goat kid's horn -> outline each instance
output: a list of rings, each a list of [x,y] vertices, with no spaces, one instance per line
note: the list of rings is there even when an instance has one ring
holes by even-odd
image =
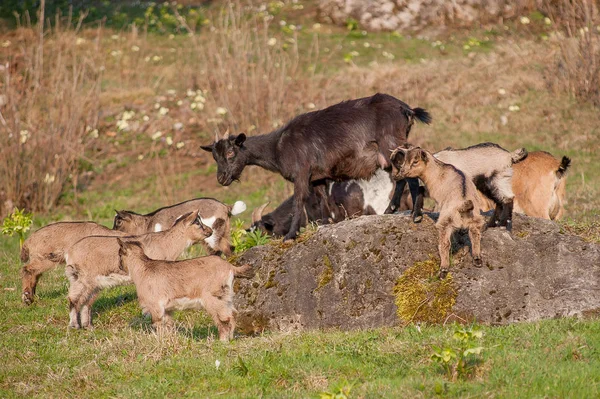
[[[262,215],[264,210],[269,204],[271,202],[267,202],[254,210],[252,214],[252,222],[253,224],[258,222],[262,219]]]

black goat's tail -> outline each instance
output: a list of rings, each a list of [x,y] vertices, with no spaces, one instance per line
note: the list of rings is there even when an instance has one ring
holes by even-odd
[[[432,120],[431,116],[425,109],[417,107],[417,108],[412,109],[415,118],[421,122],[426,124],[430,124]]]
[[[570,165],[571,161],[571,159],[566,156],[563,156],[562,159],[561,163],[557,171],[556,172],[557,176],[559,179],[563,177],[567,171]]]

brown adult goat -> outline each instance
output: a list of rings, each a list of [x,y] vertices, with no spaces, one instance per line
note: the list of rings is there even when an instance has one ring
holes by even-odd
[[[320,199],[323,217],[330,214],[325,197],[325,180],[369,179],[379,168],[391,168],[389,156],[391,150],[406,142],[415,119],[428,124],[432,121],[430,115],[422,108],[412,108],[393,96],[378,93],[373,96],[341,102],[324,109],[297,116],[281,128],[267,134],[247,138],[244,133],[221,139],[217,136],[213,144],[201,148],[210,152],[217,163],[217,181],[226,186],[238,179],[247,165],[257,165],[271,171],[280,173],[285,179],[294,183],[294,199],[293,216],[290,229],[285,237],[286,241],[295,238],[299,229],[302,212],[309,196],[311,183]],[[418,194],[418,180],[410,179],[409,184],[414,202]],[[399,201],[401,193],[393,197]],[[420,216],[412,214],[416,221]]]

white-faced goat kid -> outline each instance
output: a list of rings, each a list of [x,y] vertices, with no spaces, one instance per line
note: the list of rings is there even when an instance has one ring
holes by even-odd
[[[560,219],[564,211],[564,206],[566,191],[566,174],[571,162],[570,158],[563,156],[561,161],[545,151],[530,152],[526,159],[513,167],[514,171],[512,182],[512,186],[515,196],[515,212],[524,213],[530,216],[554,220]]]
[[[430,153],[420,148],[416,147],[409,150],[399,148],[392,153],[391,159],[394,166],[394,174],[396,178],[417,177],[422,180],[429,192],[430,197],[436,201],[439,217],[436,225],[439,235],[439,241],[438,248],[441,261],[440,270],[440,277],[446,277],[450,264],[451,236],[456,229],[467,228],[472,247],[472,255],[475,266],[480,267],[482,263],[481,254],[481,234],[486,220],[480,215],[481,201],[474,184],[458,169],[437,159]]]
[[[115,236],[124,236],[122,232],[113,230],[93,222],[57,222],[46,226],[32,233],[25,241],[21,250],[21,261],[25,263],[21,270],[22,286],[22,301],[27,305],[33,304],[38,281],[42,274],[64,262],[64,253],[76,242],[86,237],[94,235]]]
[[[232,251],[230,241],[230,216],[242,213],[246,208],[245,203],[237,200],[233,206],[227,205],[215,199],[209,198],[197,198],[158,209],[150,213],[143,215],[130,211],[116,211],[113,229],[125,232],[131,235],[138,235],[146,233],[162,231],[171,227],[177,218],[184,214],[198,210],[203,223],[212,229],[213,233],[202,245],[209,254],[221,254],[230,255]]]
[[[130,283],[129,275],[119,267],[119,245],[115,237],[92,236],[83,239],[74,244],[67,252],[65,256],[67,266],[65,271],[70,283],[68,295],[70,310],[70,328],[91,327],[92,323],[91,309],[97,295],[102,289]],[[168,260],[176,260],[187,247],[205,239],[212,233],[211,229],[203,225],[198,217],[196,212],[185,214],[169,229],[159,232],[149,233],[137,236],[126,236],[121,238],[126,241],[133,240],[140,242],[148,254],[155,259]]]
[[[321,200],[322,216],[325,220],[330,213],[325,196],[326,180],[368,179],[380,168],[390,168],[389,155],[391,150],[407,141],[408,135],[415,120],[430,124],[431,117],[424,109],[412,107],[392,96],[379,93],[369,97],[341,102],[321,110],[299,115],[282,127],[270,133],[246,138],[244,133],[221,139],[217,136],[213,144],[201,148],[210,152],[217,163],[217,181],[226,186],[239,179],[246,165],[256,165],[277,173],[294,184],[293,217],[289,231],[285,236],[286,240],[295,238],[300,227],[300,220],[312,187]],[[418,193],[418,181],[411,179],[409,185],[414,200]]]
[[[488,223],[488,227],[505,226],[509,232],[512,228],[512,218],[514,198],[512,187],[513,166],[527,157],[527,152],[523,147],[511,153],[498,145],[493,143],[482,143],[462,149],[446,149],[433,154],[434,157],[447,164],[451,164],[464,173],[466,177],[472,181],[481,193],[494,202],[495,206],[494,214]]]
[[[128,271],[135,285],[139,302],[143,313],[151,315],[153,326],[157,329],[164,327],[171,327],[172,323],[171,313],[176,310],[195,309],[204,308],[212,317],[218,329],[220,341],[227,341],[233,338],[235,326],[235,310],[233,306],[233,277],[251,278],[254,274],[250,265],[236,267],[217,256],[207,256],[193,259],[177,261],[164,261],[151,259],[145,254],[143,246],[138,242],[133,241],[127,242],[119,240],[120,249],[119,253],[122,270]]]

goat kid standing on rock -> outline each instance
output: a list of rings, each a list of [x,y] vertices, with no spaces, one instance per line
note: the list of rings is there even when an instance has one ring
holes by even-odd
[[[119,246],[115,237],[92,236],[83,239],[73,245],[67,252],[65,256],[67,264],[65,273],[69,280],[70,284],[68,296],[70,309],[70,321],[69,326],[73,328],[87,328],[92,326],[92,316],[91,309],[97,295],[102,289],[131,283],[129,276],[120,267],[118,252]],[[176,260],[187,247],[202,240],[206,240],[212,233],[211,229],[203,225],[196,211],[183,216],[169,229],[159,232],[148,233],[143,235],[122,237],[126,241],[134,240],[142,243],[147,253],[156,259]]]
[[[235,326],[233,299],[233,277],[252,278],[254,273],[250,265],[236,267],[217,256],[209,256],[179,261],[164,261],[150,259],[139,242],[118,240],[120,264],[121,269],[129,273],[135,285],[139,303],[144,314],[151,314],[153,326],[158,330],[165,326],[172,327],[171,313],[176,310],[195,309],[205,308],[217,325],[220,341],[227,341],[233,338]]]
[[[217,163],[217,179],[220,184],[227,186],[240,177],[246,165],[257,165],[271,171],[280,173],[284,178],[294,183],[294,202],[292,223],[285,239],[294,239],[299,229],[302,215],[312,185],[320,199],[322,217],[327,218],[330,213],[325,196],[326,180],[370,179],[378,168],[390,168],[389,152],[394,148],[406,142],[415,119],[425,123],[431,123],[431,116],[422,108],[412,108],[394,97],[384,94],[375,94],[374,96],[341,102],[324,109],[297,116],[281,128],[267,134],[247,138],[244,133],[221,139],[217,135],[213,144],[201,148],[210,152]],[[418,195],[418,181],[410,178],[409,185],[414,203]],[[396,193],[393,200],[400,201],[401,193]],[[421,216],[413,213],[413,218],[419,221]]]
[[[409,177],[420,178],[428,190],[430,195],[436,202],[439,215],[436,225],[439,235],[440,275],[441,279],[447,275],[450,264],[451,235],[456,229],[467,228],[471,243],[474,265],[479,268],[482,264],[480,243],[482,230],[485,224],[485,219],[481,215],[482,201],[473,182],[465,176],[465,174],[450,164],[446,164],[437,159],[429,152],[417,147],[408,150],[400,147],[392,152],[391,159],[394,168],[393,176],[398,179]]]

